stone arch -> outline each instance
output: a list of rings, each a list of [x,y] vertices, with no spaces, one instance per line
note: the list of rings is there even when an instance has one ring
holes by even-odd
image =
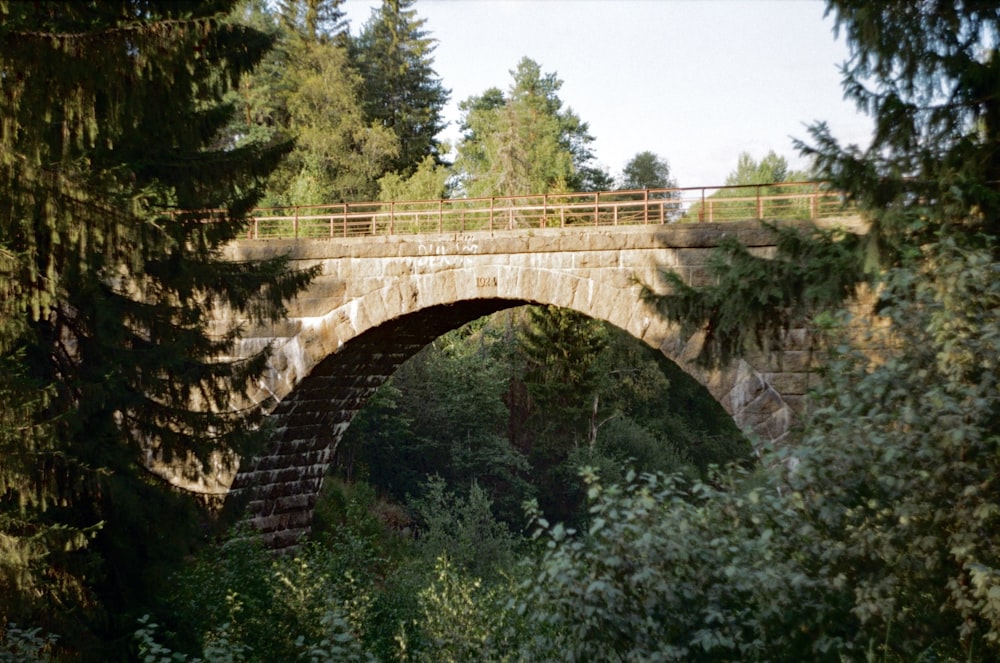
[[[615,325],[662,352],[705,387],[735,419],[738,427],[784,435],[790,421],[790,408],[764,376],[744,361],[726,372],[703,372],[688,361],[697,346],[697,339],[685,339],[641,303],[632,275],[618,271],[597,272],[606,278],[587,277],[543,267],[499,264],[486,266],[468,266],[397,278],[334,307],[323,316],[297,319],[298,331],[278,347],[266,391],[277,401],[272,415],[278,423],[276,443],[267,453],[240,468],[232,484],[231,500],[243,502],[251,522],[262,532],[268,544],[278,548],[293,545],[310,527],[313,506],[338,440],[364,402],[402,362],[439,335],[489,313],[524,304],[548,304],[566,308]],[[622,300],[636,303],[622,307]]]
[[[513,302],[510,307],[526,303],[560,306],[612,324],[657,348],[685,347],[676,330],[661,321],[639,301],[639,288],[628,278],[617,278],[620,283],[578,276],[555,270],[504,265],[488,270],[459,269],[397,279],[376,290],[371,290],[334,308],[321,317],[297,319],[298,332],[285,339],[276,349],[269,376],[266,395],[281,401],[325,359],[372,329],[428,308],[457,305],[474,300],[505,300]],[[622,301],[634,301],[634,306],[622,306]],[[691,374],[700,381],[705,377],[697,372]],[[675,362],[680,355],[665,353]]]

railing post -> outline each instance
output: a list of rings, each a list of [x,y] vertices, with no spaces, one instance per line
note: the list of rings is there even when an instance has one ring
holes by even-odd
[[[443,199],[439,199],[438,204],[438,231],[439,233],[443,231],[443,206],[444,202]]]
[[[490,200],[489,221],[489,229],[492,233],[493,230],[494,214],[494,204],[495,198],[491,196]]]
[[[600,193],[595,191],[594,222],[594,227],[599,225],[600,198]]]
[[[394,234],[395,207],[395,201],[390,201],[390,217],[388,233],[390,235]]]
[[[701,192],[701,206],[699,212],[699,221],[702,222],[705,220],[705,216],[707,208],[706,203],[705,189],[706,188],[702,187]]]
[[[548,206],[548,195],[546,192],[543,196],[543,213],[540,225],[541,228],[545,228],[547,224]]]
[[[295,205],[295,210],[293,224],[293,238],[298,239],[299,214],[299,206]]]
[[[763,219],[763,205],[761,197],[761,185],[757,185],[756,190],[756,217],[758,220]]]
[[[648,224],[649,220],[649,192],[648,188],[644,188],[644,224]]]
[[[813,185],[814,191],[810,199],[810,220],[815,220],[818,216],[819,192],[819,187],[818,183]]]

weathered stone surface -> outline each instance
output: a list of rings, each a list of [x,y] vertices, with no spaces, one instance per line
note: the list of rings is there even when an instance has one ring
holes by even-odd
[[[227,248],[229,258],[243,260],[288,255],[297,268],[320,264],[322,276],[290,306],[288,319],[280,324],[247,330],[239,348],[248,353],[273,341],[275,351],[266,380],[260,386],[260,402],[275,402],[276,436],[272,447],[256,459],[245,459],[238,474],[230,480],[233,498],[244,501],[248,517],[274,547],[292,546],[308,530],[313,506],[334,448],[353,417],[367,399],[401,363],[444,332],[489,313],[531,302],[571,308],[620,327],[661,351],[704,385],[742,428],[764,440],[781,440],[804,410],[810,366],[809,339],[801,329],[789,333],[788,351],[777,357],[761,354],[745,358],[726,370],[707,371],[692,365],[700,345],[699,337],[685,338],[639,301],[637,280],[658,288],[658,270],[672,268],[693,284],[711,283],[704,265],[721,238],[735,236],[765,257],[773,249],[771,232],[752,222],[517,230],[497,229],[489,232],[299,240],[240,241]]]

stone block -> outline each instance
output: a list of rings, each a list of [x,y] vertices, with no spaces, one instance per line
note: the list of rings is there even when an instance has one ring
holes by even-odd
[[[774,389],[784,397],[791,395],[803,395],[807,394],[810,387],[815,386],[818,381],[818,377],[815,373],[791,372],[783,372],[781,373],[766,373],[762,374],[765,381]]]

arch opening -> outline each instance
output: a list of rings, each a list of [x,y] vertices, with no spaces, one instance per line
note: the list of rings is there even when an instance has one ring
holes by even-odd
[[[342,437],[363,405],[389,377],[411,357],[446,333],[490,314],[528,304],[525,300],[486,298],[432,306],[398,317],[364,331],[318,363],[275,408],[272,415],[277,424],[274,445],[249,468],[240,472],[233,484],[233,500],[243,499],[249,519],[264,533],[266,541],[275,548],[292,545],[309,529],[312,510],[327,470]],[[674,375],[690,380],[675,364],[651,347],[647,339],[639,343],[647,354],[672,367]],[[604,321],[598,321],[632,338],[636,336]]]

